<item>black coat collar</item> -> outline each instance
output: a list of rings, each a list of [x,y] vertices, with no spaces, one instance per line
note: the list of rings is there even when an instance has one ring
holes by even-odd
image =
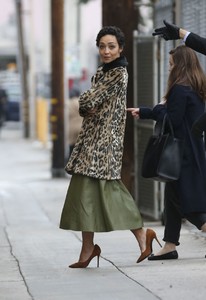
[[[109,63],[105,64],[102,65],[102,68],[103,72],[106,72],[114,68],[119,67],[127,67],[128,65],[128,63],[125,56],[121,56],[119,57],[113,61]]]

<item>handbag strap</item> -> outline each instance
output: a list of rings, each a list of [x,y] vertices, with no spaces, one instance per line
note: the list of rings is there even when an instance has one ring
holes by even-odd
[[[163,135],[165,130],[166,122],[168,123],[170,130],[172,136],[174,137],[174,132],[172,124],[170,119],[167,113],[164,115],[161,131],[160,134]]]

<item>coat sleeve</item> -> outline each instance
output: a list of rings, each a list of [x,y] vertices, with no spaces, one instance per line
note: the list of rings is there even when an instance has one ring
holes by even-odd
[[[125,72],[125,69],[120,68],[116,68],[111,70],[110,70],[103,75],[95,84],[93,80],[92,88],[88,90],[81,94],[79,100],[79,112],[82,117],[86,116],[91,110],[99,108],[103,102],[107,101],[116,94],[119,89],[122,88],[124,84],[127,84],[127,72]]]
[[[145,107],[140,108],[140,118],[143,119],[152,119],[156,121],[162,121],[164,117],[164,116],[166,112],[169,116],[174,128],[178,128],[182,123],[185,113],[186,106],[187,102],[187,94],[184,90],[184,86],[175,85],[172,89],[169,97],[166,103],[167,104],[157,104],[153,109],[143,108]]]
[[[164,119],[163,118],[166,112],[166,106],[162,104],[157,104],[153,109],[145,107],[140,107],[140,114],[139,112],[140,119],[151,119],[156,121],[160,121]]]
[[[188,36],[185,43],[186,45],[187,46],[198,52],[203,54],[206,55],[206,38],[200,37],[200,36],[196,34],[191,32]]]

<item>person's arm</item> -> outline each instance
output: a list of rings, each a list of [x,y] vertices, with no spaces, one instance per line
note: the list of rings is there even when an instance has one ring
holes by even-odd
[[[180,28],[179,31],[179,36],[182,40],[186,41],[187,36],[191,33],[190,32],[184,29]]]
[[[200,37],[200,36],[196,34],[191,32],[187,37],[185,42],[186,46],[187,46],[196,51],[202,54],[206,55],[206,38]]]
[[[205,55],[206,55],[206,38],[201,37],[198,35],[194,33],[188,31],[164,20],[165,27],[156,28],[153,33],[152,35],[155,36],[159,36],[165,39],[166,41],[171,40],[183,39],[186,45],[187,46],[196,51]]]
[[[152,110],[151,108],[147,107],[142,107],[138,108],[127,108],[127,111],[130,112],[131,112],[131,114],[134,118],[141,119],[153,119]]]
[[[107,72],[95,83],[93,83],[91,89],[88,90],[81,94],[79,98],[79,110],[80,116],[84,117],[89,114],[94,113],[95,113],[102,104],[102,103],[110,100],[113,96],[117,94],[117,91],[126,86],[127,82],[127,76],[125,71],[122,67],[120,68],[116,68],[114,72],[114,69],[113,69]]]
[[[127,111],[130,112],[133,117],[140,119],[147,119],[156,120],[154,121],[162,120],[166,111],[166,106],[163,104],[158,104],[153,108],[146,107],[132,108],[127,108]]]

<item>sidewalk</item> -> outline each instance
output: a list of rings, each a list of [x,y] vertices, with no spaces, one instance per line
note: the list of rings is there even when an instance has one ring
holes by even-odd
[[[94,259],[87,269],[69,269],[68,265],[78,260],[81,243],[81,234],[58,229],[59,219],[70,177],[52,179],[50,172],[50,150],[42,147],[38,142],[22,139],[20,130],[9,124],[2,131],[0,139],[0,272],[0,300],[117,300],[153,300],[157,299],[168,300],[176,299],[181,300],[189,299],[196,300],[206,299],[206,286],[205,282],[206,274],[206,235],[201,233],[188,224],[184,224],[181,233],[181,244],[178,249],[179,259],[172,261],[159,261],[153,262],[146,260],[136,265],[136,260],[140,254],[134,238],[129,231],[121,231],[96,234],[95,242],[100,245],[102,252],[100,260],[100,268],[96,268],[96,260]],[[160,222],[145,223],[145,227],[153,227],[161,241],[164,229]],[[154,252],[158,250],[158,244],[154,241]]]

